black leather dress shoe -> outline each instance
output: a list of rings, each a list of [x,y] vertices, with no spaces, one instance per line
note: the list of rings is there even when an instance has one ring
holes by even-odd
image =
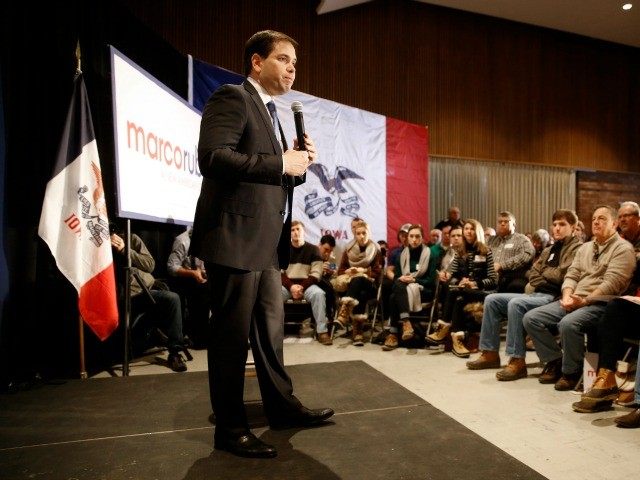
[[[215,438],[214,443],[214,447],[219,450],[224,450],[238,456],[252,458],[272,458],[277,456],[277,451],[274,447],[263,442],[250,432],[237,438]]]
[[[269,422],[271,428],[274,429],[301,428],[314,426],[322,423],[333,415],[334,415],[334,410],[330,408],[318,409],[309,409],[305,407],[301,407],[301,409],[296,413],[288,417],[274,420]]]
[[[640,428],[640,407],[627,414],[623,416],[615,418],[614,421],[618,427],[625,428]]]

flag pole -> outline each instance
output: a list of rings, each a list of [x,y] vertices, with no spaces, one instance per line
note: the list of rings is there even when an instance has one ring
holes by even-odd
[[[85,358],[84,330],[84,322],[82,316],[78,315],[79,323],[79,331],[80,365],[80,379],[87,379],[88,377],[86,369]]]
[[[78,316],[79,324],[79,345],[80,367],[80,379],[87,379],[88,377],[86,369],[85,351],[84,332],[84,323],[83,319],[81,315]],[[76,74],[82,73],[81,68],[81,51],[79,39],[78,39],[75,53],[76,59]]]
[[[125,288],[125,315],[124,338],[124,349],[123,372],[123,377],[129,376],[130,369],[129,360],[130,344],[131,340],[130,335],[131,296],[131,250],[130,246],[131,242],[131,238],[130,219],[126,219],[126,242],[125,247],[126,265]]]

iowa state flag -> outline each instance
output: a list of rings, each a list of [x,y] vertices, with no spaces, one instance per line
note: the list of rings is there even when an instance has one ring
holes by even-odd
[[[307,240],[314,243],[324,234],[331,232],[341,244],[352,239],[350,224],[352,219],[357,216],[367,221],[370,226],[374,240],[388,239],[392,246],[396,244],[396,237],[399,227],[406,223],[419,223],[426,227],[428,223],[428,130],[426,126],[413,124],[292,90],[287,94],[275,97],[279,120],[291,147],[295,133],[294,121],[290,106],[293,101],[302,102],[306,130],[314,140],[319,152],[318,160],[307,171],[306,182],[294,190],[293,219],[304,222]],[[194,59],[192,77],[193,106],[201,111],[212,92],[224,83],[242,84],[244,77],[207,63]]]
[[[85,322],[101,340],[106,339],[118,326],[118,316],[114,270],[109,231],[109,226],[99,159],[87,94],[82,75],[78,74],[74,81],[74,90],[52,178],[47,184],[38,232],[40,237],[47,243],[60,270],[76,289],[79,295],[79,312]]]

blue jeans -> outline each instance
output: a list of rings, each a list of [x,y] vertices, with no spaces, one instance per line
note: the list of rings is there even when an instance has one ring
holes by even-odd
[[[523,318],[523,325],[528,334],[532,337],[539,358],[544,364],[562,357],[562,373],[568,375],[577,373],[583,370],[584,350],[584,334],[589,330],[595,328],[600,317],[606,309],[606,304],[599,304],[587,305],[570,312],[562,308],[559,301],[529,311]],[[550,328],[557,327],[560,334],[562,349],[558,344]]]
[[[154,325],[160,328],[167,337],[167,347],[170,353],[176,353],[180,351],[184,348],[184,341],[182,327],[182,313],[180,297],[175,292],[163,290],[150,290],[150,295],[156,303],[151,303],[147,298],[145,292],[132,297],[132,315],[143,314],[139,321],[143,324]]]
[[[316,323],[316,333],[324,333],[328,331],[326,309],[326,294],[321,288],[316,285],[311,285],[304,290],[303,297],[310,305],[312,310],[312,313]],[[290,291],[283,286],[282,287],[282,293],[283,301],[286,301],[292,298]]]
[[[515,358],[526,358],[526,349],[524,340],[525,334],[522,322],[523,317],[528,311],[540,306],[545,305],[553,301],[554,295],[535,292],[531,294],[511,293],[498,293],[490,294],[485,298],[479,348],[484,351],[498,351],[500,342],[500,321],[506,316],[508,321],[506,343],[506,355]]]

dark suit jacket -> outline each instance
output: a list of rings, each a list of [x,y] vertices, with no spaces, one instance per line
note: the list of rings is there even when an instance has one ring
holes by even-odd
[[[246,80],[243,85],[223,85],[211,96],[203,110],[198,149],[198,160],[203,179],[200,196],[197,204],[190,249],[190,253],[207,262],[244,270],[258,271],[273,266],[285,269],[289,261],[291,209],[294,186],[303,182],[304,178],[282,175],[282,150],[273,130],[270,116],[256,89]],[[284,212],[287,196],[289,208]]]

